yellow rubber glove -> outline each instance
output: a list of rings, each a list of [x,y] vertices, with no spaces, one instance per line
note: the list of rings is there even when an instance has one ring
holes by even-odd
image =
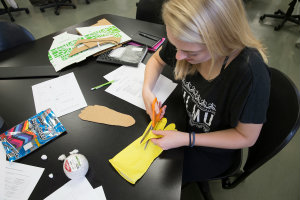
[[[142,135],[142,136],[137,139],[132,143],[120,152],[113,158],[109,160],[112,165],[122,177],[132,184],[135,184],[137,180],[143,176],[154,160],[156,158],[160,155],[163,150],[158,146],[152,143],[150,139],[162,137],[154,134],[153,135],[152,130],[141,144],[140,142],[146,132],[151,125],[151,121]],[[175,130],[175,124],[170,124],[166,127],[167,122],[167,118],[162,118],[155,126],[154,130]],[[150,140],[145,150],[145,143]]]

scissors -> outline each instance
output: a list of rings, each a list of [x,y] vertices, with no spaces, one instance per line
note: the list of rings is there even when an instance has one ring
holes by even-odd
[[[147,136],[150,132],[152,130],[153,130],[156,124],[160,119],[161,111],[162,113],[162,108],[159,108],[159,112],[157,113],[156,114],[155,107],[156,105],[159,106],[158,103],[157,98],[155,98],[152,103],[152,121],[151,125],[148,129],[147,131],[143,137],[140,143],[142,143]],[[148,140],[145,145],[144,150],[145,150],[149,142],[149,140]]]

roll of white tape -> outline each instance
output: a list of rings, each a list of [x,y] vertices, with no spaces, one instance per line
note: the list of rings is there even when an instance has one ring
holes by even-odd
[[[86,157],[81,154],[73,154],[69,156],[64,160],[63,167],[64,172],[68,178],[73,179],[77,179],[81,178],[85,176],[89,168],[89,165],[87,160]]]

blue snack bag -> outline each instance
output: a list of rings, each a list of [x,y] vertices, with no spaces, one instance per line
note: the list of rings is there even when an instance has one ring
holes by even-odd
[[[53,111],[50,108],[37,114],[25,121],[8,130],[0,135],[0,139],[6,152],[7,158],[8,156],[9,161],[14,161],[19,159],[27,155],[33,151],[61,134],[66,131],[66,130],[62,124],[55,115]]]

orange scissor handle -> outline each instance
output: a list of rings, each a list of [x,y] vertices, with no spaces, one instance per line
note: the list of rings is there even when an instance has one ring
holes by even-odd
[[[154,128],[156,124],[160,119],[160,116],[162,112],[162,108],[160,108],[156,97],[155,98],[152,103],[152,127]],[[159,111],[157,114],[155,110],[156,104],[159,109]]]

